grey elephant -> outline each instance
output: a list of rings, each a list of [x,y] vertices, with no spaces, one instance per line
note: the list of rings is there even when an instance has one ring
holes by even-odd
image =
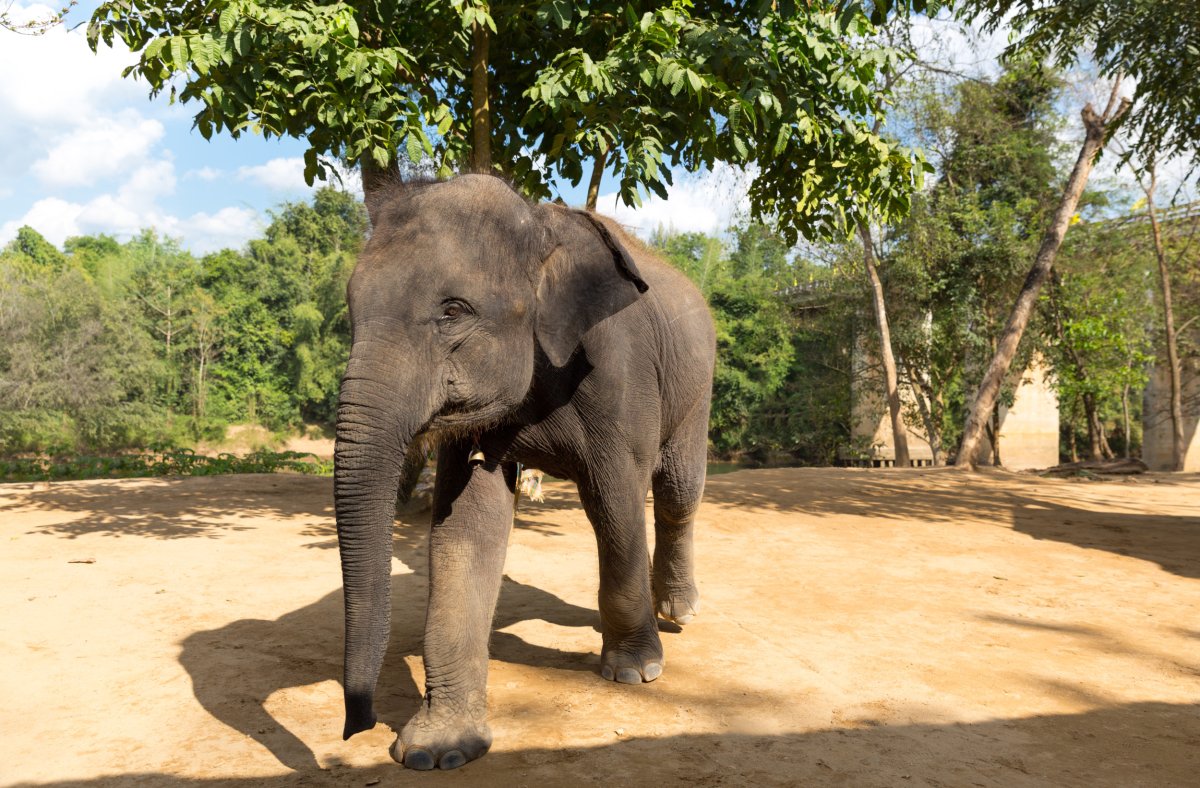
[[[430,539],[429,594],[424,642],[425,698],[392,747],[392,757],[411,769],[453,768],[486,753],[492,741],[485,714],[488,643],[512,520],[517,462],[574,481],[599,544],[602,677],[631,685],[656,679],[665,665],[655,614],[683,625],[698,609],[692,550],[693,522],[704,486],[715,333],[705,300],[686,277],[623,235],[615,223],[586,212],[529,203],[498,178],[477,174],[442,182],[397,185],[376,202],[373,231],[348,285],[353,345],[341,388],[336,427],[335,502],[345,601],[345,738],[374,726],[373,695],[389,639],[391,535],[398,482],[409,454],[434,441],[439,450]],[[649,561],[644,504],[653,488],[656,549]]]

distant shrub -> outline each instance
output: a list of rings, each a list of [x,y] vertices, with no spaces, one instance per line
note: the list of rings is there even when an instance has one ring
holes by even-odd
[[[332,460],[321,460],[311,453],[259,451],[242,456],[223,453],[213,457],[197,454],[189,449],[170,449],[155,453],[123,454],[108,456],[77,456],[69,455],[0,459],[0,482],[19,482],[85,479],[172,476],[197,476],[284,471],[315,475],[332,475]]]

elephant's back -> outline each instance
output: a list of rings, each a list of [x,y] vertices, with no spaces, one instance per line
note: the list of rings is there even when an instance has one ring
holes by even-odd
[[[685,274],[638,241],[622,234],[621,240],[625,242],[649,288],[630,317],[637,317],[636,341],[644,346],[639,351],[654,359],[663,410],[662,415],[664,438],[689,414],[701,408],[706,414],[711,396],[713,370],[715,359],[715,327],[706,299],[692,281]]]

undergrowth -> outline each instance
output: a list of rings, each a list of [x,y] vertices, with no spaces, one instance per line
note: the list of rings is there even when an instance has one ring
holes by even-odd
[[[312,454],[292,451],[278,452],[262,450],[240,456],[224,453],[213,456],[200,455],[189,449],[172,449],[153,453],[136,453],[107,456],[61,456],[18,458],[0,458],[0,481],[8,482],[168,476],[198,476],[286,471],[317,475],[332,475],[333,460],[322,460]]]

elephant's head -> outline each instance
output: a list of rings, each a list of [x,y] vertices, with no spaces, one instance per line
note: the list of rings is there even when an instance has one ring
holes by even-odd
[[[371,699],[387,645],[390,617],[391,530],[398,484],[406,452],[422,436],[450,430],[468,432],[504,422],[515,413],[531,389],[539,347],[548,366],[564,366],[589,328],[633,302],[647,287],[629,254],[602,223],[589,214],[527,203],[501,180],[488,176],[465,176],[443,183],[402,185],[374,212],[378,219],[348,287],[354,343],[339,397],[335,459],[335,499],[345,596],[346,630],[345,675],[346,737],[375,725]]]

